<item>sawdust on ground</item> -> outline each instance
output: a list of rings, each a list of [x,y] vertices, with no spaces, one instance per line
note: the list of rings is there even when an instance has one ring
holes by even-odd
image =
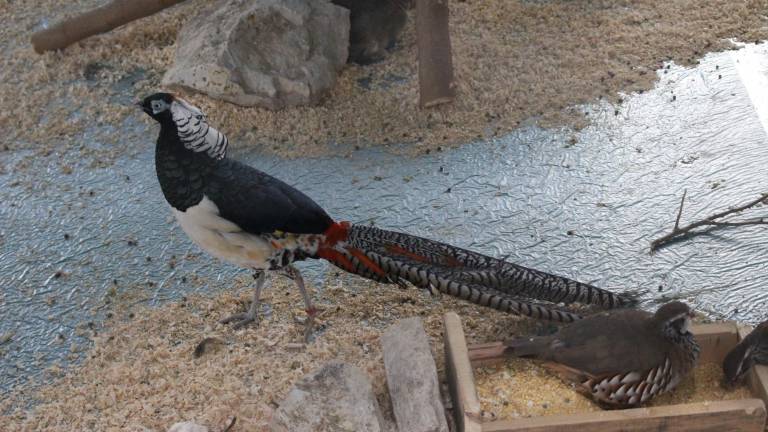
[[[475,378],[482,409],[488,413],[489,418],[503,419],[561,414],[571,414],[600,411],[600,407],[589,399],[575,390],[570,384],[566,384],[535,361],[520,359],[511,359],[499,364],[475,369]],[[723,378],[723,373],[720,365],[713,363],[703,363],[684,379],[674,391],[658,396],[645,406],[660,406],[712,401],[745,399],[753,397],[748,389],[743,386],[728,391],[719,386]]]
[[[331,359],[339,359],[356,365],[369,374],[385,416],[392,417],[386,386],[379,336],[385,328],[400,318],[420,316],[431,339],[436,361],[443,377],[442,315],[449,310],[460,314],[469,340],[474,343],[505,338],[512,332],[520,334],[550,330],[548,324],[525,320],[444,296],[432,298],[426,291],[382,285],[330,271],[322,290],[314,295],[322,311],[314,341],[306,347],[301,346],[303,326],[293,320],[304,316],[301,298],[294,287],[283,278],[271,278],[263,297],[262,320],[259,326],[237,331],[218,323],[219,319],[245,309],[250,297],[250,276],[239,277],[235,287],[214,297],[194,296],[157,308],[135,305],[142,294],[129,293],[117,303],[110,319],[92,338],[93,344],[81,365],[65,370],[55,365],[46,370],[43,387],[17,390],[0,403],[0,422],[3,431],[163,431],[176,421],[194,421],[209,426],[212,431],[222,430],[232,416],[238,417],[233,432],[265,430],[273,411],[295,381]],[[211,344],[200,358],[194,358],[193,353],[198,343],[209,336],[223,342]]]
[[[606,99],[618,103],[622,92],[645,91],[654,85],[657,70],[667,60],[693,65],[705,52],[730,48],[729,38],[752,42],[768,37],[765,15],[768,11],[768,1],[689,0],[585,1],[468,0],[451,2],[451,27],[458,93],[455,103],[434,109],[419,110],[415,40],[413,15],[396,51],[382,63],[365,67],[347,66],[334,89],[320,106],[294,108],[273,112],[215,101],[201,95],[187,95],[208,113],[213,123],[230,135],[236,145],[262,147],[265,151],[287,156],[310,156],[348,153],[352,148],[373,145],[405,144],[406,152],[420,153],[507,133],[522,122],[535,121],[544,126],[584,126],[590,117],[575,105]],[[6,43],[0,50],[0,132],[5,138],[2,149],[32,148],[39,154],[80,150],[96,164],[109,164],[124,145],[143,145],[152,138],[121,134],[127,116],[142,117],[129,102],[158,89],[162,75],[173,61],[176,35],[184,21],[207,3],[203,0],[190,0],[153,16],[126,25],[107,34],[90,38],[57,53],[35,54],[28,39],[33,31],[103,3],[98,0],[79,0],[63,8],[54,0],[14,1],[0,0],[0,11],[5,19],[0,36]],[[84,131],[96,134],[88,138],[113,144],[113,148],[93,150],[82,145]]]

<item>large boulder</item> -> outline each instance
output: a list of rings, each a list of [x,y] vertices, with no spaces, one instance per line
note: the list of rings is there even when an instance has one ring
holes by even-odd
[[[334,5],[326,0],[225,0],[203,10],[184,25],[178,37],[175,64],[163,77],[163,85],[170,87],[183,86],[242,106],[258,106],[276,110],[289,106],[316,104],[335,83],[338,72],[345,64],[348,56],[349,14],[347,9]]]
[[[387,430],[370,382],[365,374],[357,367],[341,362],[335,361],[326,364],[317,371],[306,376],[297,382],[272,416],[272,421],[270,427],[273,432],[378,432]]]

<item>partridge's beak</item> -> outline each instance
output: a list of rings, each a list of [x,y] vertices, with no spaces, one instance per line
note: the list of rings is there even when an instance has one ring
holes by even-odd
[[[738,380],[729,380],[725,377],[721,380],[720,384],[722,388],[728,390],[732,390],[736,387],[739,382]]]

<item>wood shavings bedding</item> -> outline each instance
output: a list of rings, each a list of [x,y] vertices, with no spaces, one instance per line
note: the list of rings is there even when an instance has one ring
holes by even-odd
[[[492,340],[510,331],[523,332],[542,325],[445,297],[432,297],[424,291],[380,285],[354,277],[330,272],[320,293],[313,289],[318,306],[323,308],[315,341],[302,350],[295,347],[303,335],[303,326],[294,322],[294,317],[304,317],[301,297],[285,278],[271,278],[264,292],[261,325],[236,332],[216,321],[238,310],[244,310],[250,298],[250,276],[242,275],[233,288],[214,297],[195,296],[156,308],[129,305],[136,303],[132,295],[119,300],[105,330],[99,333],[81,365],[65,370],[55,366],[46,371],[45,385],[36,389],[18,389],[0,403],[0,420],[4,431],[164,431],[176,421],[196,421],[218,431],[234,415],[238,419],[233,431],[264,430],[274,409],[296,380],[333,358],[356,364],[370,376],[385,415],[392,416],[387,393],[379,337],[386,328],[400,318],[420,316],[431,339],[439,370],[443,368],[442,315],[450,309],[461,314],[470,340]],[[220,341],[196,359],[193,354],[197,345],[210,336]],[[24,403],[35,401],[31,409]]]
[[[750,42],[768,37],[764,16],[768,13],[767,0],[701,2],[696,0],[576,1],[470,0],[452,3],[451,27],[458,91],[456,103],[429,110],[418,110],[416,52],[412,17],[397,49],[382,63],[368,67],[350,66],[343,71],[335,88],[321,106],[292,108],[277,112],[236,106],[199,95],[184,95],[207,111],[213,123],[231,136],[235,145],[256,146],[283,156],[312,156],[349,153],[349,148],[406,143],[405,152],[420,153],[508,133],[524,121],[534,120],[545,126],[585,126],[588,116],[575,106],[602,98],[617,102],[621,92],[650,90],[656,79],[655,70],[668,60],[690,65],[706,52],[730,48],[728,37]],[[187,18],[205,4],[202,0],[190,0],[156,15],[129,24],[107,34],[87,39],[59,53],[34,54],[27,38],[34,29],[102,3],[94,0],[82,0],[65,9],[52,0],[6,1],[0,3],[9,24],[0,33],[8,43],[0,62],[0,133],[7,137],[3,149],[34,148],[47,153],[64,149],[85,151],[77,140],[94,121],[119,127],[126,117],[139,115],[123,99],[156,91],[163,73],[172,62],[177,31]],[[115,144],[115,154],[129,141],[133,146],[151,138],[104,133],[96,137]],[[106,164],[116,156],[106,150],[85,155]],[[126,89],[117,84],[131,81]]]

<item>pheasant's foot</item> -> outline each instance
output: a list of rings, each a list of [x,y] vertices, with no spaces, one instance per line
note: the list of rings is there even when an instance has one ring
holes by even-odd
[[[219,321],[220,323],[225,324],[233,324],[232,328],[236,330],[247,326],[252,323],[258,324],[258,317],[256,313],[250,312],[237,313],[227,317]]]
[[[299,317],[296,317],[295,320],[298,324],[304,324],[304,339],[305,343],[309,343],[311,339],[315,325],[316,321],[315,319],[320,313],[324,309],[320,309],[313,306],[313,307],[305,309],[306,315],[303,319]]]

